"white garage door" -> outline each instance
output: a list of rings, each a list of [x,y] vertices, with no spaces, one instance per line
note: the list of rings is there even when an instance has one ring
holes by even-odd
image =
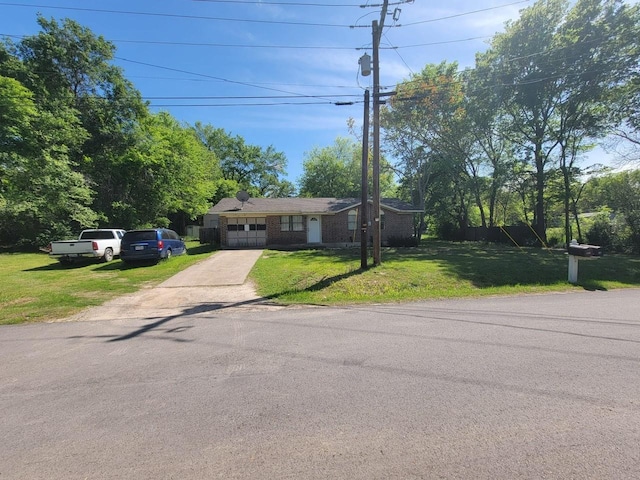
[[[242,218],[229,218],[227,224],[227,244],[231,247],[261,247],[266,246],[266,218],[262,217],[244,217]]]

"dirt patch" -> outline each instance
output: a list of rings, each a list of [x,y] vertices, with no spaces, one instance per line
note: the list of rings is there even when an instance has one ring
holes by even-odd
[[[99,306],[87,309],[77,314],[58,321],[90,321],[138,318],[155,318],[173,316],[193,315],[218,310],[223,311],[252,310],[267,309],[271,310],[285,308],[257,295],[255,288],[248,282],[242,285],[206,287],[158,287],[143,289],[135,293],[115,298]]]

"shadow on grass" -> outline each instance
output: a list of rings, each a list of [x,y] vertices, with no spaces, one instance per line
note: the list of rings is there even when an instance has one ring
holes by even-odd
[[[463,243],[435,249],[436,254],[431,254],[428,246],[412,251],[398,251],[389,257],[396,261],[414,261],[427,260],[436,262],[452,275],[470,282],[477,288],[485,288],[509,286],[542,286],[568,283],[568,257],[563,250],[550,250],[534,248],[525,248],[519,249],[507,246]],[[640,286],[640,258],[623,255],[609,255],[593,261],[579,261],[578,284],[586,290],[607,290],[603,282],[617,282],[633,286]]]
[[[458,243],[436,242],[418,247],[402,248],[383,248],[382,253],[382,263],[392,269],[394,264],[411,270],[411,264],[426,262],[435,263],[450,276],[470,282],[477,289],[522,286],[545,286],[568,284],[568,257],[563,250],[550,250],[531,247],[518,248],[507,245],[468,242]],[[606,290],[606,282],[625,284],[631,286],[640,286],[640,257],[625,255],[607,255],[594,261],[580,261],[579,266],[578,285],[589,291]],[[351,263],[358,262],[360,257],[358,249],[338,249],[336,250],[312,250],[295,252],[296,258],[301,258],[305,262],[317,262],[325,256],[336,262]],[[310,287],[280,294],[320,290],[343,278],[363,273],[363,270],[355,270],[350,273],[324,279]]]
[[[280,292],[265,296],[264,299],[276,300],[289,295],[298,294],[302,292],[313,292],[320,291],[331,286],[332,284],[348,278],[362,274],[365,270],[359,269],[343,274],[331,276],[326,276],[309,286],[302,288],[284,290]]]
[[[148,267],[157,265],[159,261],[154,259],[152,260],[138,260],[134,262],[115,261],[104,264],[94,269],[101,272],[108,271],[116,271],[133,269],[143,267]]]
[[[28,269],[22,270],[25,272],[52,271],[59,270],[72,270],[90,267],[96,265],[98,262],[94,260],[77,260],[68,263],[64,263],[56,261],[52,263],[45,265]]]
[[[219,250],[216,246],[209,244],[201,244],[195,247],[191,246],[188,249],[187,254],[190,255],[200,255],[208,253],[211,253]]]

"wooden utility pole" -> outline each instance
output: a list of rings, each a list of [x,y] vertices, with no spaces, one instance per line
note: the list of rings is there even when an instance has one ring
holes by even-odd
[[[366,88],[364,96],[364,114],[363,129],[362,152],[362,169],[361,192],[361,213],[360,217],[361,225],[361,269],[368,269],[367,261],[368,231],[368,167],[369,145],[369,106],[370,92]]]
[[[380,83],[379,60],[379,50],[380,42],[388,7],[388,0],[384,0],[379,24],[375,19],[372,23],[373,47],[373,159],[373,183],[372,188],[373,206],[372,215],[373,219],[372,223],[373,233],[373,258],[374,266],[381,265],[381,231],[380,186]]]

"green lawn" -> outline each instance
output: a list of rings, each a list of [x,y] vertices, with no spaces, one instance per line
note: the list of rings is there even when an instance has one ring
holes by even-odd
[[[133,292],[145,286],[156,285],[188,266],[209,256],[212,250],[207,246],[201,246],[196,242],[187,242],[189,255],[173,257],[168,261],[140,266],[129,266],[117,259],[108,263],[85,262],[64,266],[44,253],[0,253],[0,273],[3,279],[0,295],[0,325],[40,321],[49,321],[69,316],[87,307],[101,304],[113,297]]]
[[[475,243],[453,243],[426,241],[420,248],[382,249],[382,265],[364,271],[360,269],[360,249],[284,251],[267,250],[250,273],[259,294],[285,304],[316,304],[329,305],[370,302],[396,302],[438,298],[574,290],[640,287],[640,256],[606,255],[600,259],[579,262],[579,285],[570,285],[567,281],[568,257],[562,252]],[[190,242],[188,256],[173,257],[170,261],[148,266],[130,267],[118,260],[108,263],[86,263],[65,267],[43,254],[0,254],[0,272],[4,280],[0,292],[0,324],[46,321],[67,317],[87,307],[100,304],[113,297],[160,283],[177,272],[211,255],[211,248]]]
[[[593,290],[640,286],[640,258],[621,255],[607,255],[596,260],[579,261],[579,285],[568,284],[568,256],[563,252],[476,243],[453,243],[428,241],[419,248],[395,249],[383,249],[381,266],[364,271],[360,270],[360,249],[283,252],[267,250],[252,272],[252,277],[258,286],[258,293],[283,303],[336,304],[371,302],[395,302],[437,298],[558,291],[582,289]]]

